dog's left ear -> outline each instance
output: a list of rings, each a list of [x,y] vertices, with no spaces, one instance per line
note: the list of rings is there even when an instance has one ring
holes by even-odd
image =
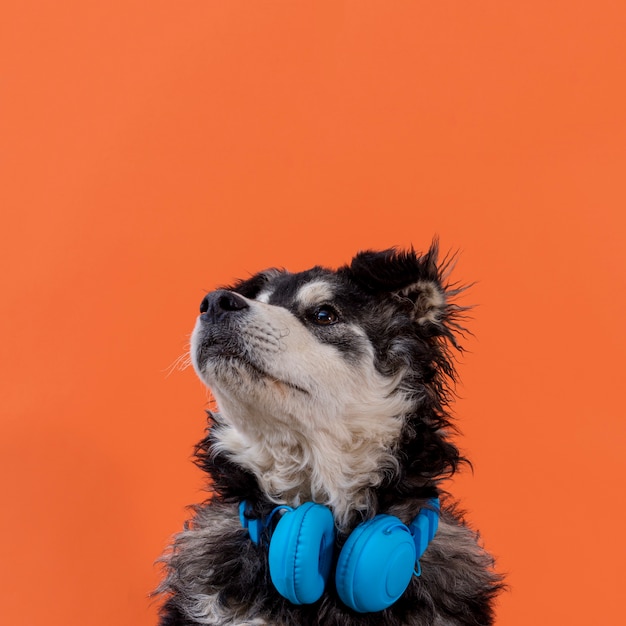
[[[418,324],[426,326],[439,326],[443,331],[450,308],[448,297],[459,292],[449,293],[443,283],[448,263],[444,262],[441,267],[438,262],[438,243],[436,239],[425,254],[419,254],[413,249],[406,251],[391,249],[379,252],[367,251],[358,253],[349,265],[341,269],[343,273],[365,290],[376,293],[386,293],[404,299],[410,300],[413,304],[413,317]]]

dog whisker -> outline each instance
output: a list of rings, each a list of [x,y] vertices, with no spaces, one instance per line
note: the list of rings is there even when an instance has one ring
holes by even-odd
[[[192,362],[189,350],[187,350],[173,361],[166,369],[166,379],[175,371],[184,371],[192,365]]]

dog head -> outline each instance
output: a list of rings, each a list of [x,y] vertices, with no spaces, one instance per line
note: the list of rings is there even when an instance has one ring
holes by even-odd
[[[273,269],[206,295],[191,340],[191,359],[198,376],[211,388],[221,415],[216,428],[216,448],[236,463],[253,473],[270,500],[297,505],[308,498],[332,507],[340,525],[356,511],[367,514],[377,488],[408,480],[425,484],[454,469],[459,458],[456,448],[445,440],[448,382],[455,376],[448,345],[457,346],[454,334],[461,309],[450,300],[459,291],[445,284],[447,263],[438,264],[436,243],[424,254],[391,250],[359,253],[350,264],[335,271],[319,267],[295,274]]]

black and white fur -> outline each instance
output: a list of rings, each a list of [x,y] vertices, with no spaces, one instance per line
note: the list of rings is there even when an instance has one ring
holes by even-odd
[[[211,389],[220,411],[210,414],[210,428],[197,450],[197,463],[210,476],[211,499],[195,508],[195,514],[165,557],[167,574],[159,591],[166,595],[160,626],[222,625],[390,625],[439,626],[488,625],[493,623],[492,601],[502,586],[491,559],[452,502],[440,492],[440,483],[464,461],[448,434],[452,429],[447,411],[455,375],[450,349],[455,348],[461,308],[452,302],[459,289],[446,284],[448,263],[438,264],[436,243],[424,254],[391,250],[359,253],[350,264],[335,271],[319,267],[295,274],[273,269],[206,295],[192,336],[190,357],[197,374]],[[295,507],[310,500],[331,507],[335,520],[338,550],[357,524],[383,512],[410,523],[428,497],[443,496],[443,508],[439,531],[421,560],[422,576],[414,577],[400,600],[383,612],[361,615],[342,605],[331,581],[321,599],[313,605],[295,606],[279,595],[269,579],[267,550],[254,544],[240,525],[237,505],[245,499],[259,516],[266,515],[279,503]]]

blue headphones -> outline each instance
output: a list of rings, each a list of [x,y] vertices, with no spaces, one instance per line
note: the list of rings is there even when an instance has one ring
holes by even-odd
[[[413,575],[420,575],[419,560],[437,531],[440,512],[439,498],[429,500],[410,525],[405,525],[397,517],[381,514],[361,524],[351,533],[340,552],[335,569],[335,584],[339,597],[345,605],[360,613],[381,611],[396,602],[407,588]],[[261,519],[248,517],[246,501],[239,505],[239,515],[243,528],[247,529],[253,542],[260,545],[269,537],[269,562],[270,576],[277,591],[290,602],[297,605],[314,603],[322,596],[332,569],[335,536],[333,515],[327,507],[309,501],[295,509],[285,506],[276,507],[268,517]],[[279,511],[285,512],[271,532],[272,518]]]

